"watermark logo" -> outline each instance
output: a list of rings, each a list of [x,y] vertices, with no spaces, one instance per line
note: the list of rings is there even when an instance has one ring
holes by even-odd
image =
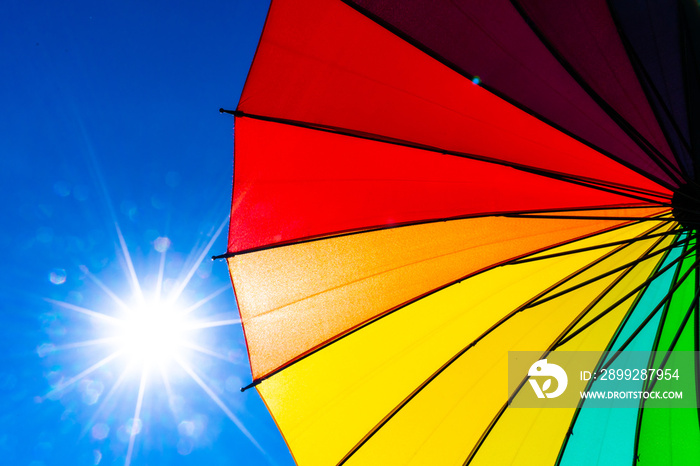
[[[561,395],[566,389],[568,382],[568,378],[566,372],[559,366],[552,363],[548,363],[546,359],[542,359],[535,362],[530,368],[528,372],[528,376],[533,377],[547,377],[542,386],[539,385],[536,379],[530,378],[529,382],[538,398],[555,398]],[[556,380],[557,384],[556,389],[552,392],[547,392],[551,387],[552,377]]]
[[[697,392],[696,386],[697,362],[700,358],[700,352],[684,351],[657,352],[633,351],[603,352],[598,351],[508,351],[508,383],[507,392],[509,408],[528,408],[543,409],[576,408],[583,409],[594,408],[609,409],[613,408],[644,409],[669,408],[698,409],[698,398],[692,394]]]

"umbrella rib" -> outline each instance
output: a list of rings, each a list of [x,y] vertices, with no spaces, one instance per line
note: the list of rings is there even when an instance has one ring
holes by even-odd
[[[690,146],[681,131],[678,125],[645,67],[620,23],[616,10],[613,6],[611,1],[607,1],[609,11],[619,37],[627,54],[638,81],[646,97],[650,107],[657,121],[662,121],[659,117],[660,110],[654,105],[652,105],[651,93],[655,96],[659,105],[671,124],[673,129],[683,146],[690,152]],[[690,176],[686,172],[678,154],[671,144],[667,129],[659,123],[659,127],[663,134],[666,140],[679,169],[686,180],[690,180]],[[657,36],[652,29],[652,36],[658,56],[659,52]],[[667,86],[666,78],[666,74],[662,73]]]
[[[307,351],[296,358],[273,370],[255,379],[249,384],[241,388],[242,393],[247,390],[256,386],[265,380],[290,367],[298,362],[372,324],[396,312],[417,301],[469,278],[479,275],[499,266],[509,265],[520,258],[517,257],[504,262],[496,264],[472,274],[461,277],[402,304],[379,315],[370,320],[364,322],[342,334]],[[599,232],[573,240],[572,242],[591,238],[609,232],[616,231],[634,224],[634,222],[628,224],[620,225],[610,229]],[[560,247],[562,244],[557,244],[528,254],[524,257],[541,252]],[[570,279],[566,279],[553,286],[558,287]],[[533,301],[542,295],[532,298]],[[547,293],[555,288],[549,288]],[[652,231],[657,228],[654,228],[647,231]],[[571,242],[565,242],[564,244],[568,244]],[[617,252],[620,248],[612,252]],[[574,278],[573,274],[570,278]]]
[[[642,423],[642,419],[644,412],[644,401],[642,400],[638,409],[638,414],[635,429],[635,435],[633,451],[633,464],[638,460],[638,450]],[[666,319],[670,308],[671,300],[669,299],[664,307],[657,330],[654,342],[651,348],[658,348],[659,342]],[[681,267],[679,267],[674,274],[673,283],[677,282],[679,278]],[[650,355],[649,364],[653,364]]]
[[[667,265],[662,269],[658,270],[643,282],[607,308],[576,331],[565,337],[563,337],[557,342],[557,346],[562,346],[592,325],[628,299],[647,286],[677,263],[683,259],[683,257],[679,257]],[[672,246],[663,249],[669,250],[676,247],[683,242],[677,240]],[[533,304],[536,305],[541,303],[539,301]],[[633,261],[637,263],[642,261]]]
[[[659,367],[663,369],[667,363],[673,351],[688,323],[694,311],[698,310],[698,303],[700,299],[700,289],[697,289],[693,299],[675,335]],[[658,380],[658,378],[654,378],[648,385],[647,391],[651,391]]]
[[[628,162],[584,139],[544,116],[525,106],[501,92],[485,83],[480,83],[479,86],[515,107],[585,145],[628,168],[670,189],[674,189],[674,186],[652,174],[645,171],[635,165]],[[455,72],[471,81],[475,76],[471,74],[443,56],[434,51],[367,9],[348,0],[340,0],[344,3],[411,45]],[[668,169],[657,160],[629,134],[627,135],[648,155],[650,159],[673,179],[677,177],[668,172]],[[570,69],[562,64],[568,73]],[[539,34],[535,31],[536,35],[541,38]],[[524,20],[530,25],[529,20]],[[627,133],[626,128],[621,128]],[[554,56],[561,62],[556,55]],[[620,124],[613,118],[616,123]]]
[[[618,327],[614,335],[606,348],[611,348],[617,340],[621,332],[623,327],[629,320],[633,311],[636,308],[637,302],[628,310],[627,314]],[[650,277],[658,273],[662,266],[668,266],[663,262],[667,259],[668,255],[665,255],[663,259],[657,263],[650,275]],[[685,256],[688,251],[689,246],[689,242],[682,243],[683,248],[679,254],[679,256]],[[675,244],[680,244],[682,237],[680,234],[673,240]],[[673,275],[677,278],[680,268],[676,268]],[[642,292],[640,296],[647,292],[648,286]],[[662,273],[666,273],[670,268],[666,268]],[[674,265],[680,261],[673,261]],[[650,281],[649,285],[651,285]]]
[[[696,288],[696,292],[687,312],[682,321],[676,334],[667,351],[665,356],[660,365],[659,368],[663,369],[671,355],[671,354],[681,335],[693,311],[695,311],[697,316],[698,306],[698,302],[700,299],[700,289]],[[635,434],[634,450],[633,455],[633,460],[639,460],[639,443],[641,431],[640,432],[644,405],[646,404],[646,400],[642,399],[640,403],[637,427]],[[649,382],[644,391],[651,391],[658,379]],[[657,336],[660,336],[661,330],[660,327]],[[697,267],[695,267],[690,270],[697,269]]]
[[[386,225],[368,227],[360,229],[340,231],[317,236],[304,237],[282,242],[211,256],[212,260],[223,259],[256,252],[297,244],[301,244],[334,238],[363,234],[368,232],[388,230],[398,228],[457,220],[472,219],[490,217],[505,217],[522,213],[537,214],[543,212],[564,212],[610,210],[645,209],[658,207],[663,209],[663,206],[653,205],[619,205],[612,206],[568,208],[534,210],[521,212],[510,212],[471,214],[397,223]],[[645,216],[630,216],[625,220],[636,221],[644,221],[653,217]],[[620,220],[613,217],[602,217],[603,220]],[[669,210],[654,215],[668,215]],[[590,220],[599,220],[602,219],[591,215]],[[584,216],[577,218],[585,220]],[[665,218],[658,221],[666,221]]]
[[[694,100],[691,94],[693,77],[690,68],[695,67],[697,73],[697,65],[691,56],[693,52],[688,50],[688,42],[693,40],[689,35],[689,28],[692,26],[687,22],[687,17],[684,13],[681,2],[678,2],[678,16],[677,14],[680,47],[682,79],[684,85],[683,94],[687,113],[694,107],[692,100]],[[693,126],[698,127],[695,122],[696,118],[691,118],[689,113],[687,114],[690,136],[691,147],[694,140],[697,144],[697,137],[693,137]],[[690,157],[694,170],[697,160],[697,148],[690,151]],[[697,181],[699,174],[694,172],[695,180]]]
[[[606,272],[583,282],[561,291],[542,299],[532,303],[530,307],[538,306],[552,300],[586,286],[597,281],[620,271],[628,267],[633,266],[645,261],[679,246],[677,244],[673,244],[663,248],[653,252],[653,253],[643,255],[643,256]],[[690,241],[689,239],[683,241]]]
[[[638,449],[642,422],[644,401],[643,399],[639,408],[636,429],[635,433],[634,450],[633,456],[634,460],[638,460]],[[658,348],[659,341],[661,337],[663,327],[670,308],[671,300],[668,299],[661,317],[653,347],[654,348]],[[694,269],[697,270],[697,266],[695,263],[680,280],[682,283]],[[678,269],[674,278],[675,283],[678,279],[680,268]],[[643,322],[640,327],[644,326],[648,322]],[[697,281],[697,272],[696,274],[696,283]],[[650,365],[654,363],[650,361]],[[617,354],[613,356],[617,357]],[[696,296],[697,298],[697,291]]]
[[[676,276],[674,280],[675,285],[664,297],[655,308],[620,347],[610,359],[608,363],[599,367],[608,368],[617,357],[631,342],[651,320],[658,311],[663,307],[664,309],[664,317],[668,310],[673,293],[677,290],[689,275],[698,266],[694,266],[689,269],[679,280],[678,277],[680,268],[676,270]],[[660,275],[670,268],[669,266],[674,264],[690,256],[691,252],[698,248],[695,246],[688,249],[678,258],[662,270],[657,276]],[[635,438],[635,448],[633,458],[637,458],[638,437]],[[640,404],[640,412],[638,418],[638,429],[641,424],[642,408]],[[657,342],[660,335],[660,329],[664,326],[660,322],[659,329],[657,336]],[[569,432],[572,432],[573,421],[571,427]]]
[[[581,87],[620,128],[648,155],[649,159],[653,162],[678,184],[683,184],[684,176],[675,166],[671,165],[655,147],[630,124],[603,98],[595,91],[569,62],[564,58],[530,17],[521,5],[515,0],[510,0],[512,4],[531,29],[553,56],[563,67],[567,72]]]
[[[700,307],[696,309],[694,324],[694,334],[695,366],[696,368],[700,368]],[[696,370],[695,376],[696,400],[697,406],[700,407],[700,370]],[[696,290],[700,290],[700,274],[696,272],[695,277],[695,286]],[[697,410],[699,424],[700,426],[700,409]]]
[[[563,176],[584,181],[589,184],[584,185],[586,186],[591,187],[597,186],[601,188],[614,187],[627,190],[624,192],[619,192],[611,191],[615,193],[626,195],[627,192],[643,195],[645,194],[650,195],[655,195],[668,198],[673,196],[663,195],[654,191],[637,188],[627,185],[622,185],[611,182],[604,182],[600,180],[593,180],[583,177],[575,175],[568,175],[564,174]],[[536,167],[535,170],[539,170]],[[671,190],[675,192],[675,189]]]
[[[537,255],[533,257],[527,257],[511,262],[514,264],[518,264],[563,256],[594,250],[627,243],[632,240],[636,241],[663,236],[678,235],[689,230],[682,228],[671,230],[660,233],[649,234],[640,236],[632,239],[628,239],[605,243],[588,247],[544,255]],[[653,231],[661,227],[663,225],[660,225],[651,230]]]
[[[622,216],[616,217],[606,217],[565,215],[545,214],[515,213],[509,213],[507,214],[500,214],[505,217],[511,217],[555,219],[596,219],[600,220],[604,219],[623,220],[628,220],[639,219],[639,217],[626,217]],[[699,211],[692,209],[684,208],[680,206],[674,206],[674,210],[699,214]],[[658,220],[673,221],[677,221],[674,216],[667,219],[662,219],[655,217],[643,217],[649,221]],[[696,221],[690,220],[683,223],[696,227],[700,226],[700,222]],[[671,212],[665,215],[673,215]]]
[[[458,151],[442,149],[436,147],[393,138],[388,138],[370,133],[355,131],[349,129],[282,118],[266,116],[243,112],[238,110],[233,111],[220,109],[221,113],[228,113],[240,118],[249,118],[293,126],[351,137],[390,144],[474,160],[509,167],[520,171],[575,184],[648,202],[659,203],[658,199],[640,196],[631,193],[645,193],[652,196],[669,199],[667,194],[643,190],[631,186],[601,181],[575,175],[555,172],[529,166]],[[670,190],[676,190],[673,186],[668,186],[654,180],[658,184]],[[651,179],[651,175],[645,174],[644,176]],[[615,187],[624,191],[615,191]]]
[[[643,283],[629,292],[622,298],[613,304],[608,308],[579,329],[568,336],[559,343],[560,346],[566,343],[585,330],[610,312],[616,307],[621,304],[661,275],[674,265],[685,257],[681,256],[653,275]],[[648,317],[630,337],[621,347],[620,351],[628,346],[632,339],[638,334],[641,329],[655,314],[662,307],[665,302],[680,285],[680,282],[670,290],[666,297]],[[687,254],[697,249],[697,245],[687,250]],[[686,273],[681,281],[688,277]]]
[[[608,363],[602,367],[608,368],[617,357],[632,341],[651,320],[655,315],[671,298],[674,293],[691,273],[697,269],[698,265],[692,265],[683,275],[680,279],[679,282],[674,285],[664,298],[627,339],[610,359]],[[689,248],[688,253],[696,248]]]
[[[576,220],[580,219],[587,220],[618,220],[622,221],[627,220],[647,221],[662,222],[670,222],[672,223],[678,221],[673,218],[643,217],[645,218],[622,216],[614,217],[598,216],[584,216],[562,215],[534,214],[522,214],[519,213],[515,214],[504,214],[499,216],[510,218],[529,218],[552,219],[565,219]]]
[[[657,348],[660,340],[663,328],[665,324],[672,300],[672,298],[669,298],[664,306],[664,308],[661,314],[659,323],[655,337],[654,341],[652,344],[652,348]],[[671,284],[676,284],[680,281],[682,281],[686,278],[681,279],[682,263],[681,266],[675,271],[673,279]],[[683,259],[693,257],[691,255],[693,247],[690,246],[690,243],[687,243],[683,255]],[[699,248],[700,246],[696,243],[694,248]],[[692,232],[689,236],[693,236]]]
[[[646,83],[649,89],[648,91],[645,86],[641,86],[646,95],[657,121],[660,121],[659,115],[659,111],[651,102],[649,98],[649,92],[653,93],[657,100],[661,109],[668,119],[672,126],[673,130],[678,137],[684,148],[690,153],[690,144],[686,139],[673,115],[663,99],[660,92],[650,76],[648,71],[640,59],[636,51],[632,45],[620,24],[616,10],[609,5],[609,9],[619,35],[630,59],[630,61],[637,75],[637,81]],[[691,181],[689,174],[685,172],[683,164],[679,156],[670,143],[668,148],[670,148],[678,166],[684,173],[686,180]],[[661,124],[659,126],[668,142],[669,138],[666,130]],[[657,50],[658,56],[658,42],[655,34],[652,34]],[[639,79],[640,74],[645,80]],[[666,80],[666,76],[664,72],[664,80]]]
[[[672,299],[667,302],[667,303],[661,316],[654,341],[652,347],[657,352],[663,332],[663,328],[666,324],[666,322],[672,301]],[[700,290],[697,286],[699,275],[696,273],[695,276],[695,287],[696,291]],[[690,273],[694,267],[697,272],[697,266],[700,266],[700,264],[693,264],[687,272]],[[680,268],[675,275],[674,279],[674,283],[678,278],[679,273],[680,275]],[[697,240],[697,234],[692,238]],[[651,381],[647,381],[647,385]],[[699,247],[700,245],[695,244]]]
[[[577,319],[572,322],[553,343],[547,351],[545,351],[542,357],[545,357],[562,344],[561,341],[564,336],[594,308],[596,304],[600,302],[605,296],[611,290],[634,268],[630,267],[631,268],[619,277],[602,292],[598,296],[592,303],[588,305],[584,312],[579,315]],[[491,422],[488,427],[463,464],[466,465],[471,462],[484,442],[504,413],[508,406],[508,401],[501,408]],[[508,400],[510,401],[524,385],[528,377],[525,377]],[[646,286],[656,278],[652,278],[651,280],[647,279],[643,285]],[[647,252],[654,248],[658,243],[647,250]],[[628,299],[632,295],[628,295],[624,300]],[[609,308],[604,312],[609,312]]]
[[[572,435],[574,426],[577,420],[585,400],[580,400],[574,413],[556,461],[554,466],[559,466],[570,437]],[[606,354],[612,348],[621,331],[629,320],[643,294],[648,290],[648,287],[643,291],[627,313],[621,324],[613,337],[609,342],[606,348]],[[664,259],[657,264],[651,276],[659,277],[685,257],[688,252],[688,243],[685,243],[684,247],[678,258],[668,265],[659,273],[662,264]],[[674,273],[674,283],[678,276],[681,267],[677,267]],[[601,359],[596,366],[596,371],[598,371],[605,360]],[[589,390],[594,381],[590,380],[587,384],[586,390]]]
[[[676,260],[672,261],[672,264],[676,264],[689,257],[696,245],[691,246],[689,242],[685,242],[683,249]],[[620,335],[622,328],[620,327],[611,340],[608,346],[609,349],[614,346]],[[673,275],[672,283],[676,283],[679,277],[681,271],[681,267],[677,267]],[[662,322],[664,321],[666,312],[671,301],[667,301],[665,308],[662,314]],[[666,273],[671,267],[665,267],[661,273]],[[654,273],[659,270],[661,264],[659,264]],[[680,242],[680,235],[676,240],[677,243]],[[625,323],[626,323],[630,316],[626,316]]]
[[[453,356],[428,378],[423,382],[376,425],[344,456],[338,464],[338,466],[342,465],[355,453],[380,429],[416,396],[422,390],[469,350],[515,315],[525,310],[534,301],[544,296],[563,284],[569,281],[624,249],[627,246],[622,246],[610,252],[605,254],[563,279],[539,293],[521,306],[517,308],[489,328],[473,341]]]
[[[654,221],[675,222],[677,221],[672,213],[665,214],[666,216],[671,215],[671,218],[649,217],[640,218],[636,217],[622,216],[615,217],[611,216],[607,217],[601,216],[584,216],[566,215],[542,214],[512,213],[514,214],[502,214],[501,216],[512,218],[530,218],[553,219],[568,219],[575,220],[579,219],[596,220],[602,220],[606,219],[617,220],[629,220]],[[691,220],[692,221],[685,221],[684,224],[695,227],[700,227],[700,222]],[[674,210],[681,210],[687,212],[697,212],[693,210],[674,207]]]

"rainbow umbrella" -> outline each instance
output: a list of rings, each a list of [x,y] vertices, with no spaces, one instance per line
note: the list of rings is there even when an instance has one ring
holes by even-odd
[[[550,357],[564,351],[698,351],[699,329],[695,227],[700,220],[694,165],[700,155],[700,20],[693,1],[370,0],[273,0],[253,63],[235,115],[234,182],[227,259],[245,332],[254,385],[267,405],[299,465],[431,464],[691,464],[700,458],[698,409],[644,409],[651,404],[640,400],[636,409],[586,409],[586,402],[562,409],[519,409],[508,405],[508,353],[533,350]],[[696,399],[697,374],[685,397]],[[649,367],[664,368],[665,360],[649,360]],[[602,368],[603,357],[589,368]]]

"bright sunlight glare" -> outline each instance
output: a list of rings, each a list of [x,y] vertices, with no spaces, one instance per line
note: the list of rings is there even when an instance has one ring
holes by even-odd
[[[145,363],[164,363],[176,356],[184,344],[188,326],[187,320],[181,309],[174,305],[160,300],[154,300],[137,307],[123,319],[117,329],[115,337],[118,349],[123,351],[135,361],[141,361]]]
[[[80,266],[80,271],[110,298],[103,308],[91,309],[68,302],[46,298],[47,302],[90,320],[94,330],[88,339],[56,344],[44,344],[39,351],[44,357],[52,353],[82,348],[88,358],[75,375],[60,378],[44,396],[36,401],[57,400],[72,390],[84,388],[89,405],[95,404],[97,408],[85,428],[95,438],[104,438],[115,413],[130,413],[131,417],[116,429],[118,440],[125,444],[124,465],[129,466],[138,449],[137,438],[154,418],[147,416],[142,418],[142,411],[149,412],[158,398],[146,396],[148,391],[165,395],[173,417],[180,422],[182,408],[182,403],[175,394],[177,381],[183,383],[182,376],[189,377],[194,386],[229,418],[246,438],[268,459],[268,455],[220,396],[221,390],[213,388],[197,362],[203,357],[213,358],[231,363],[230,357],[207,345],[213,341],[206,336],[215,328],[241,324],[238,318],[224,314],[213,316],[202,315],[201,310],[205,304],[230,288],[228,284],[192,304],[184,302],[182,295],[196,271],[227,223],[225,218],[204,246],[191,250],[189,264],[177,280],[165,287],[165,263],[169,242],[155,242],[154,249],[160,253],[156,286],[144,292],[119,226],[115,223],[123,264],[123,271],[131,288],[131,303],[123,299],[85,266]],[[120,393],[127,389],[127,375],[137,375],[138,389],[134,406],[119,406]],[[111,386],[105,386],[110,378],[99,379],[102,370],[114,365],[121,360],[121,375],[111,379]],[[192,451],[192,446],[178,444],[178,452],[185,455]]]

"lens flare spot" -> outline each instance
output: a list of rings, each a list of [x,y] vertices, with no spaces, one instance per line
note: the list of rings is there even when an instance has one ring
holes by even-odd
[[[65,197],[69,196],[71,192],[70,187],[67,182],[61,181],[57,181],[53,186],[54,191],[57,195],[61,197]]]
[[[141,431],[142,427],[142,423],[141,419],[137,418],[130,418],[125,425],[125,431],[130,435],[138,435]]]
[[[55,351],[55,345],[52,343],[44,343],[37,347],[37,353],[40,358],[43,358],[47,356]]]
[[[91,434],[94,439],[99,440],[103,440],[108,437],[110,430],[109,426],[104,423],[95,424],[91,430]]]
[[[159,237],[154,240],[154,249],[159,252],[163,253],[167,251],[170,247],[171,246],[171,242],[169,238],[165,237]]]
[[[189,438],[181,438],[177,445],[177,450],[180,455],[185,456],[189,455],[192,451],[194,447],[194,442]]]
[[[60,285],[66,282],[67,276],[65,269],[55,268],[49,274],[49,278],[50,282],[56,285]]]
[[[92,405],[96,403],[99,399],[104,390],[104,386],[101,381],[90,380],[85,387],[83,391],[82,399],[83,403],[88,405]]]
[[[194,435],[195,427],[194,423],[190,421],[182,421],[178,426],[178,432],[183,436],[192,436]]]

